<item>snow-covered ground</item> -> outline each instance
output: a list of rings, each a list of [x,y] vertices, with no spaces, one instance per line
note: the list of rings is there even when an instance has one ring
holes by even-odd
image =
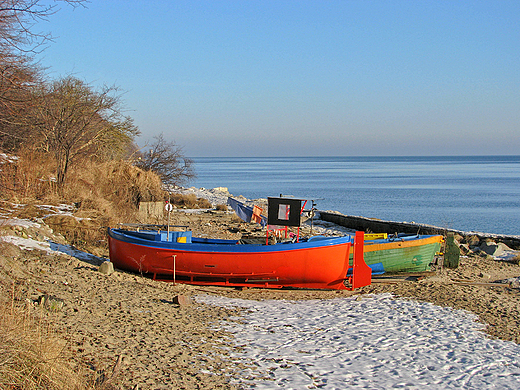
[[[171,188],[170,192],[174,193],[178,193],[186,195],[189,194],[195,194],[198,198],[202,198],[206,199],[214,206],[221,204],[227,204],[227,200],[229,196],[233,197],[238,200],[244,203],[252,202],[244,197],[238,196],[234,196],[227,191],[227,188],[223,187],[215,188],[211,189],[191,187],[187,188],[181,187]]]
[[[86,252],[77,249],[69,245],[65,245],[54,242],[52,240],[40,241],[29,238],[25,238],[11,235],[5,235],[0,237],[0,241],[8,242],[25,250],[40,250],[48,253],[49,254],[64,254],[78,259],[79,260],[91,263],[98,264],[106,260]]]
[[[394,298],[389,293],[355,298],[341,298],[330,300],[298,301],[250,301],[214,296],[198,296],[198,301],[213,305],[243,307],[245,315],[237,321],[222,321],[221,326],[235,335],[235,343],[242,351],[231,351],[234,360],[250,367],[244,370],[242,377],[235,380],[245,388],[266,389],[358,389],[362,388],[375,389],[407,388],[414,389],[516,389],[520,388],[520,346],[515,343],[489,339],[482,331],[483,327],[471,313],[414,301]]]
[[[50,238],[45,236],[45,231],[48,229],[52,232],[52,230],[48,228],[40,230],[44,234],[39,236],[38,240],[26,234],[24,236],[8,234],[0,235],[0,241],[8,242],[19,247],[24,250],[40,250],[52,254],[65,254],[76,258],[79,260],[95,264],[103,262],[105,259],[100,258],[91,254],[77,249],[69,245],[57,243]],[[44,223],[42,218],[35,218],[41,222],[35,222],[28,219],[22,219],[9,217],[7,212],[4,215],[0,214],[0,226],[11,226],[21,228],[20,232],[24,229],[40,229]],[[40,209],[48,211],[50,215],[60,214],[73,216],[73,205],[61,204],[57,206],[49,205],[38,205]],[[15,209],[22,206],[15,204],[11,204],[11,208]]]

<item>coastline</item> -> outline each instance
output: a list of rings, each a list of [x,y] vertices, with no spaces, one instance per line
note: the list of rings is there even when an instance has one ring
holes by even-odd
[[[319,209],[337,211],[343,214],[377,218],[392,221],[413,221],[460,230],[510,235],[520,234],[517,222],[520,218],[520,202],[519,181],[520,156],[430,156],[400,157],[396,156],[344,157],[307,157],[261,158],[210,158],[196,159],[197,178],[193,182],[193,186],[210,188],[226,185],[234,196],[241,194],[250,199],[288,194],[309,199],[315,199]]]

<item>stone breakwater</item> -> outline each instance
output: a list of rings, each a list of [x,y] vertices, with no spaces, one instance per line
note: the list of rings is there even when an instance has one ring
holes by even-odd
[[[445,235],[448,233],[455,233],[458,242],[466,245],[468,249],[482,246],[483,250],[488,254],[496,256],[501,255],[496,251],[503,251],[509,249],[520,249],[520,236],[514,236],[491,234],[479,232],[466,232],[457,230],[442,228],[424,224],[402,222],[386,221],[377,219],[345,215],[332,211],[319,211],[319,219],[352,229],[366,231],[392,234],[396,232],[402,233],[419,234],[436,234]],[[495,242],[497,246],[491,254],[492,246],[489,242]]]

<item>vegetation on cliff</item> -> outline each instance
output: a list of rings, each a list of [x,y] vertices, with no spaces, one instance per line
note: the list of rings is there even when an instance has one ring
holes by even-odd
[[[52,5],[40,0],[0,0],[0,199],[19,212],[8,216],[32,219],[41,217],[42,209],[35,205],[64,203],[74,206],[74,217],[46,221],[57,233],[61,233],[69,243],[80,247],[104,242],[105,227],[121,221],[132,222],[136,219],[139,203],[143,201],[159,201],[165,199],[164,182],[172,185],[183,184],[194,175],[191,160],[184,156],[181,148],[160,136],[151,145],[140,150],[136,143],[139,130],[131,117],[126,114],[119,90],[116,86],[106,86],[96,89],[83,80],[71,75],[52,80],[38,64],[36,56],[52,41],[51,35],[32,31],[34,24],[57,12],[57,1]],[[23,285],[23,278],[13,277],[13,270],[22,258],[8,253],[9,245],[0,242],[3,254],[0,269],[0,340],[0,388],[50,389],[55,388],[109,388],[106,383],[91,382],[67,363],[68,352],[53,324],[40,316],[33,316],[33,312],[17,292],[18,284]],[[59,0],[69,6],[82,7],[87,6],[87,0]]]

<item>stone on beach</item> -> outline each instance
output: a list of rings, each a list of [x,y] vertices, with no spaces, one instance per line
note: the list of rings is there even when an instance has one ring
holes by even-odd
[[[99,267],[99,272],[103,274],[108,275],[112,274],[114,272],[114,268],[113,263],[109,261],[104,261]]]
[[[486,253],[492,256],[498,256],[502,255],[505,251],[510,251],[511,249],[506,245],[502,243],[496,243],[492,241],[487,241],[489,242],[484,242],[480,245],[480,249]]]
[[[211,190],[213,192],[220,192],[229,194],[229,191],[227,187],[216,187]]]
[[[192,301],[192,300],[189,296],[183,295],[176,295],[178,296],[174,296],[173,301],[174,304],[178,304],[180,306],[186,306],[191,305]]]

